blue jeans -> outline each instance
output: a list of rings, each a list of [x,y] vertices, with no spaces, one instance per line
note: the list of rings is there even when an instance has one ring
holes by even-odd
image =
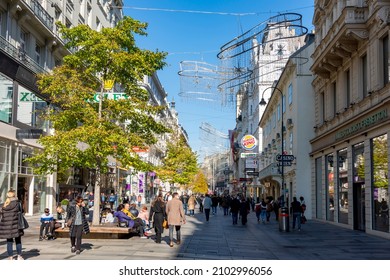
[[[261,217],[262,222],[265,222],[266,220],[266,210],[262,210],[260,215]]]
[[[187,215],[188,205],[187,203],[183,203],[184,214]]]
[[[232,216],[233,224],[237,224],[238,218],[238,213],[233,213],[232,211]]]
[[[176,240],[179,241],[181,240],[181,235],[180,231],[181,227],[180,225],[169,225],[169,234],[170,242],[173,242],[173,231],[175,226],[176,234]]]
[[[212,206],[212,212],[215,216],[217,213],[217,206]]]
[[[224,213],[224,215],[229,215],[229,208],[227,207],[223,207]]]
[[[293,230],[295,227],[297,221],[298,230],[299,229],[301,228],[301,212],[294,212],[293,215]]]
[[[7,239],[7,252],[9,257],[13,256],[13,238],[9,238],[11,239]],[[21,240],[21,236],[15,238],[16,248],[17,254],[20,255],[22,254],[22,247]]]

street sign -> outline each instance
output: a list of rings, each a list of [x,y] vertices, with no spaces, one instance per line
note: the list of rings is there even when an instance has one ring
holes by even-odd
[[[277,163],[277,166],[292,166],[292,162],[290,161],[281,161]]]
[[[291,161],[295,160],[295,156],[293,155],[282,155],[278,154],[276,157],[276,160],[279,161]]]
[[[258,153],[241,153],[240,156],[242,158],[256,158],[258,155]]]
[[[259,172],[247,172],[248,177],[249,176],[253,176],[258,177],[259,176]]]

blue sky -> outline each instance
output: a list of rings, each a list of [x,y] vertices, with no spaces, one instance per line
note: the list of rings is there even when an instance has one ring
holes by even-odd
[[[148,23],[147,36],[137,39],[137,45],[141,48],[164,51],[168,53],[166,61],[168,65],[158,73],[159,78],[168,95],[168,101],[175,100],[180,123],[188,133],[190,144],[193,150],[198,152],[212,146],[212,141],[205,141],[201,136],[200,124],[204,122],[211,124],[215,129],[227,134],[229,129],[235,129],[235,110],[230,106],[219,106],[180,97],[180,78],[178,74],[181,61],[202,61],[214,65],[220,65],[217,55],[223,45],[243,33],[271,17],[281,13],[289,12],[303,14],[303,24],[310,32],[313,28],[312,21],[314,0],[184,0],[124,0],[124,14],[132,17],[140,21]]]

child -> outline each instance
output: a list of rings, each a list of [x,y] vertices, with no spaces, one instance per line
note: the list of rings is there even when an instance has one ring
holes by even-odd
[[[41,241],[44,239],[51,239],[52,237],[52,232],[54,224],[54,220],[53,216],[50,212],[49,208],[45,208],[44,211],[44,212],[41,216],[40,221],[41,221],[39,241]],[[43,229],[45,229],[45,234],[43,237]]]
[[[147,210],[147,206],[143,206],[141,209],[140,213],[138,214],[138,218],[142,219],[142,221],[144,225],[144,232],[149,234],[152,233],[150,229],[149,220],[149,212]]]

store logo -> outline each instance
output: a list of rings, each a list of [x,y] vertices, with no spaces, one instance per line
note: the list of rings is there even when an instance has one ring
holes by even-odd
[[[241,142],[241,146],[246,150],[252,150],[256,148],[257,146],[257,139],[252,135],[246,135],[242,137]]]

